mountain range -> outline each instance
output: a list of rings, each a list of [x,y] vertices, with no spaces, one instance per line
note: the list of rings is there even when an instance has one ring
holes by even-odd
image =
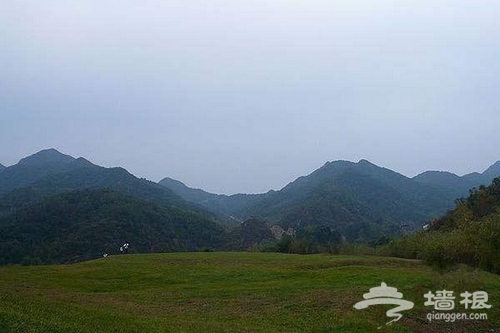
[[[188,187],[178,180],[167,178],[157,183],[136,177],[123,168],[105,168],[94,164],[84,158],[75,158],[52,149],[47,149],[22,159],[16,165],[0,168],[0,236],[0,263],[33,262],[70,262],[90,258],[118,247],[120,242],[130,242],[138,252],[214,249],[237,250],[252,248],[261,242],[270,242],[277,237],[269,230],[282,230],[277,234],[294,233],[330,237],[337,234],[349,242],[368,242],[420,228],[424,224],[451,209],[456,199],[467,195],[470,188],[489,184],[494,177],[500,175],[500,161],[494,164],[482,173],[474,173],[460,177],[447,172],[426,171],[412,179],[363,159],[358,162],[340,161],[329,162],[306,176],[300,177],[279,190],[260,194],[219,195]]]
[[[471,188],[489,184],[494,177],[500,175],[500,161],[494,164],[482,173],[474,173],[460,177],[447,172],[427,171],[413,178],[409,178],[391,170],[377,166],[366,160],[361,160],[357,163],[346,161],[336,161],[327,163],[307,176],[300,177],[280,190],[251,195],[239,194],[229,196],[209,193],[199,189],[191,189],[179,181],[167,177],[158,183],[166,186],[186,200],[200,205],[211,211],[233,218],[242,219],[253,216],[266,220],[271,224],[278,224],[283,227],[302,228],[309,226],[326,225],[340,230],[349,241],[364,241],[406,229],[410,230],[418,228],[428,221],[441,215],[453,206],[455,199],[465,196]]]
[[[139,251],[193,250],[208,246],[217,246],[223,229],[216,222],[213,214],[193,203],[187,202],[169,189],[147,180],[137,178],[122,168],[106,168],[95,165],[83,158],[74,158],[50,148],[25,158],[0,172],[0,244],[0,262],[6,263],[33,262],[70,262],[96,257],[97,253],[109,252],[114,243],[115,252],[123,242],[129,242]]]

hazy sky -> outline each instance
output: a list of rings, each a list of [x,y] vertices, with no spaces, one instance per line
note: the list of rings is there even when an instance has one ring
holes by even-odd
[[[180,0],[176,1],[84,0],[4,1],[0,3],[0,162],[8,166],[41,149],[52,147],[76,157],[83,156],[102,166],[124,166],[135,175],[157,181],[166,176],[178,179],[189,185],[220,193],[259,192],[276,189],[332,160],[343,159],[355,161],[363,158],[411,177],[427,169],[447,170],[460,174],[483,170],[500,158],[500,1],[380,0]]]

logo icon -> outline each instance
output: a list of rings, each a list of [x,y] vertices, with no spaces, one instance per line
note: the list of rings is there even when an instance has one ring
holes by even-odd
[[[414,307],[414,303],[403,299],[402,300],[403,294],[397,291],[398,288],[388,287],[386,283],[382,282],[380,287],[371,288],[369,293],[364,294],[363,297],[366,300],[358,302],[353,307],[358,310],[367,308],[372,305],[388,304],[391,305],[399,305],[395,308],[391,309],[386,312],[387,317],[391,318],[395,318],[385,324],[390,325],[394,322],[400,320],[403,316],[399,312],[411,309]]]

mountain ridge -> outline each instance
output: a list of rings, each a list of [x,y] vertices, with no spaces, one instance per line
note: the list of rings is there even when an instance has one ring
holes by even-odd
[[[444,212],[448,206],[452,204],[454,198],[424,185],[414,182],[409,178],[386,168],[380,167],[365,160],[361,160],[357,163],[345,161],[330,162],[306,176],[300,177],[247,211],[252,214],[272,220],[278,220],[283,227],[306,227],[310,225],[326,225],[332,227],[340,227],[349,240],[356,240],[369,237],[366,232],[358,228],[352,229],[354,225],[364,221],[371,226],[372,232],[381,234],[394,231],[403,225],[417,226],[424,221]]]
[[[200,189],[191,189],[181,182],[168,177],[159,183],[164,186],[171,186],[172,190],[188,201],[192,200],[210,210],[244,219],[254,216],[267,220],[270,225],[276,223],[284,227],[300,228],[316,225],[325,225],[335,228],[341,228],[344,235],[350,240],[369,239],[370,233],[381,235],[401,231],[405,228],[415,229],[452,208],[455,200],[465,195],[471,187],[481,185],[469,180],[464,180],[450,172],[440,173],[429,171],[412,178],[407,177],[390,169],[378,166],[364,159],[355,162],[342,160],[326,162],[323,166],[304,176],[299,177],[279,190],[250,196],[239,195],[240,202],[238,207],[228,204],[232,196],[212,194]],[[447,184],[441,178],[458,179],[462,185],[458,188]],[[214,198],[218,198],[217,205],[227,207],[226,211],[214,207]],[[430,176],[437,178],[435,182],[426,181]],[[364,224],[365,231],[357,225]],[[495,173],[495,167],[486,169],[491,170]]]
[[[196,204],[185,201],[171,190],[156,183],[136,177],[121,167],[107,168],[96,165],[82,157],[75,158],[53,149],[47,149],[26,157],[0,173],[0,263],[50,263],[71,262],[97,258],[107,251],[116,250],[125,240],[135,244],[135,249],[142,252],[199,250],[219,245],[224,230],[211,213]]]
[[[424,183],[432,186],[436,186],[449,189],[457,195],[463,196],[467,194],[469,189],[482,185],[489,185],[494,178],[500,175],[500,161],[496,161],[481,173],[477,172],[474,172],[459,176],[454,173],[446,171],[426,171],[417,175],[411,179],[413,179],[419,182]]]
[[[263,221],[269,226],[274,225],[295,229],[323,227],[338,230],[347,241],[364,242],[389,235],[419,228],[424,224],[452,208],[455,199],[464,196],[471,187],[481,185],[476,178],[486,179],[500,172],[500,163],[496,163],[481,173],[467,175],[460,177],[448,172],[428,171],[411,178],[384,167],[378,166],[365,159],[354,162],[344,160],[330,161],[307,175],[299,177],[279,190],[258,194],[236,194],[232,195],[216,194],[199,189],[190,188],[180,181],[167,177],[157,183],[136,177],[121,167],[107,168],[96,165],[82,157],[77,158],[61,153],[54,148],[43,150],[20,160],[0,173],[0,218],[33,205],[50,195],[59,195],[65,192],[88,190],[107,189],[156,204],[170,206],[194,212],[218,221],[241,222],[254,217]]]
[[[3,210],[7,211],[36,202],[48,195],[75,190],[107,188],[145,200],[159,204],[172,205],[181,208],[200,212],[208,216],[213,214],[203,210],[200,206],[186,201],[169,189],[151,181],[137,178],[122,167],[107,168],[96,165],[82,157],[77,158],[61,153],[54,148],[43,150],[20,160],[17,164],[9,167],[0,173],[0,216]]]
[[[214,213],[225,215],[231,215],[240,210],[250,202],[254,202],[260,199],[261,196],[266,194],[232,194],[234,195],[216,194],[199,189],[187,187],[183,182],[167,177],[160,180],[157,184],[167,187],[187,201],[196,203],[206,208],[210,208]]]
[[[60,152],[54,148],[50,148],[48,149],[44,149],[26,157],[22,158],[16,165],[32,165],[30,166],[39,165],[37,166],[57,163],[62,164],[69,163],[75,160],[75,158],[69,155]]]
[[[496,162],[486,169],[483,173],[475,172],[470,173],[460,176],[450,171],[428,170],[422,172],[412,177],[406,176],[398,172],[385,167],[381,167],[365,159],[361,159],[357,162],[343,160],[328,161],[323,164],[324,165],[305,176],[298,176],[295,180],[288,183],[279,190],[270,190],[266,192],[256,193],[249,193],[239,192],[232,194],[217,194],[210,192],[198,187],[191,187],[179,180],[170,177],[166,177],[160,180],[158,183],[164,186],[169,186],[182,188],[183,191],[187,189],[210,195],[225,197],[229,197],[237,195],[261,195],[279,191],[282,190],[291,184],[311,175],[324,167],[333,164],[342,164],[345,166],[359,165],[374,166],[384,170],[392,172],[397,174],[401,177],[408,179],[416,180],[423,183],[427,182],[428,176],[433,177],[436,175],[441,175],[447,178],[451,178],[467,180],[468,183],[472,179],[480,178],[482,182],[485,174],[491,176],[491,179],[486,179],[486,183],[489,183],[496,176],[500,175],[500,160]],[[478,184],[482,186],[486,184]]]

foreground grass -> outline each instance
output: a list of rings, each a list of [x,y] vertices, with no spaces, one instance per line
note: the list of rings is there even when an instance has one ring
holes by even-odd
[[[437,273],[418,261],[379,257],[312,255],[308,256],[261,253],[173,253],[117,256],[71,265],[26,267],[14,266],[0,268],[0,332],[376,332],[500,332],[500,276],[463,268],[449,273]],[[482,290],[489,292],[491,309],[486,310],[488,321],[427,322],[426,314],[434,309],[424,306],[426,292],[444,289],[455,291],[457,306],[453,312],[465,312],[458,302],[460,292]],[[401,320],[390,326],[384,325],[389,319],[384,314],[391,306],[376,306],[357,311],[353,307],[370,288],[380,285],[382,281],[399,289],[406,299],[415,302],[415,308],[404,312]]]

